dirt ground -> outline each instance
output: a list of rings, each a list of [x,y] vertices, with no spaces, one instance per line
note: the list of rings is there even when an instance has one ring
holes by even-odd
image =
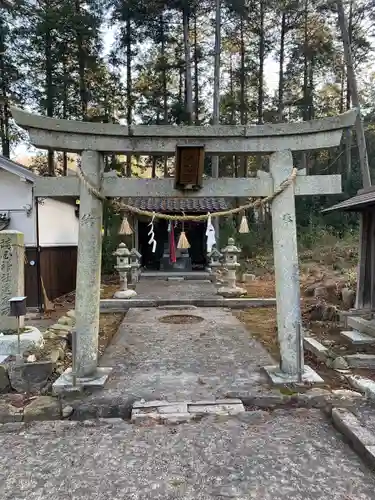
[[[341,289],[345,287],[355,290],[356,280],[356,268],[358,256],[356,247],[353,243],[345,244],[335,241],[332,245],[318,246],[313,250],[308,250],[300,253],[301,309],[305,334],[314,336],[318,340],[331,349],[336,356],[343,356],[357,352],[361,350],[345,343],[340,334],[342,327],[337,320],[311,321],[311,309],[318,303],[318,299],[305,292],[315,284],[327,284],[330,293],[325,302],[339,310],[345,308],[341,300]],[[238,318],[248,326],[249,332],[258,339],[277,360],[279,359],[279,350],[277,338],[276,308],[257,308],[238,312]],[[273,273],[273,259],[272,255],[260,257],[254,260],[247,271],[257,276],[256,280],[244,285],[247,290],[247,296],[255,298],[268,298],[275,297],[275,281]],[[345,379],[341,374],[327,367],[305,353],[305,361],[321,374],[329,387],[346,387]],[[375,375],[367,370],[357,370],[355,372],[375,379]],[[361,351],[375,354],[375,347],[367,346]]]
[[[99,355],[101,356],[117,331],[124,317],[124,314],[101,314],[99,321]],[[54,303],[55,309],[47,314],[47,317],[51,319],[51,324],[55,322],[69,310],[75,308],[75,291],[68,294],[57,299]],[[116,278],[105,278],[105,284],[103,282],[101,296],[103,298],[111,298],[114,292],[118,287]]]

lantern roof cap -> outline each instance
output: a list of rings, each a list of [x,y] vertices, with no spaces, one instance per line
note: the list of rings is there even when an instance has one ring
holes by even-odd
[[[115,256],[120,257],[130,256],[130,252],[125,243],[120,243],[118,248],[117,249],[114,253]]]
[[[226,247],[222,249],[222,253],[239,253],[242,251],[235,245],[235,241],[234,238],[229,238],[228,241],[228,243]]]

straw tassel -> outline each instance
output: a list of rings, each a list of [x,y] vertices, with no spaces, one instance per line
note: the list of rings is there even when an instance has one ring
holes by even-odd
[[[249,233],[249,228],[247,219],[246,215],[243,215],[242,219],[240,224],[239,231],[240,234]]]
[[[133,231],[129,223],[126,215],[124,215],[120,229],[118,234],[121,235],[132,235],[133,233]]]
[[[177,248],[180,249],[189,249],[190,247],[190,245],[186,236],[184,229],[184,223],[182,223],[182,230],[177,244]]]
[[[177,246],[178,249],[189,249],[190,247],[188,240],[184,231],[182,231],[179,238]]]

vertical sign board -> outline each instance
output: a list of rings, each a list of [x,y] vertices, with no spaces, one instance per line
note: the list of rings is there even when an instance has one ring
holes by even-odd
[[[176,151],[175,185],[175,188],[179,190],[197,190],[201,189],[202,185],[204,162],[204,146],[199,146],[196,145],[192,146],[177,146]]]

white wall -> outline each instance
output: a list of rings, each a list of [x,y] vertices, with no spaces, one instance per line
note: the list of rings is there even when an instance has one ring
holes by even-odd
[[[78,243],[78,233],[79,221],[75,214],[75,206],[55,200],[47,197],[38,207],[39,215],[39,243],[41,247],[70,246],[76,246]]]
[[[23,182],[18,175],[12,174],[0,168],[0,213],[10,211],[11,220],[8,229],[16,230],[24,233],[24,241],[26,246],[36,246],[35,215],[35,209],[28,218],[25,210],[21,208],[26,205],[32,205],[32,184],[29,182]],[[20,210],[13,213],[12,209]]]
[[[0,213],[10,211],[11,222],[8,228],[24,233],[25,246],[34,247],[37,245],[36,229],[36,215],[35,202],[33,205],[32,192],[32,183],[21,181],[19,176],[8,172],[0,168]],[[76,246],[78,243],[78,229],[79,223],[78,219],[75,215],[75,206],[54,199],[46,198],[43,203],[38,205],[39,217],[39,245],[43,247],[60,246]],[[26,214],[26,211],[21,208],[26,205],[32,205],[33,209],[29,218]],[[12,209],[20,210],[15,212]]]

